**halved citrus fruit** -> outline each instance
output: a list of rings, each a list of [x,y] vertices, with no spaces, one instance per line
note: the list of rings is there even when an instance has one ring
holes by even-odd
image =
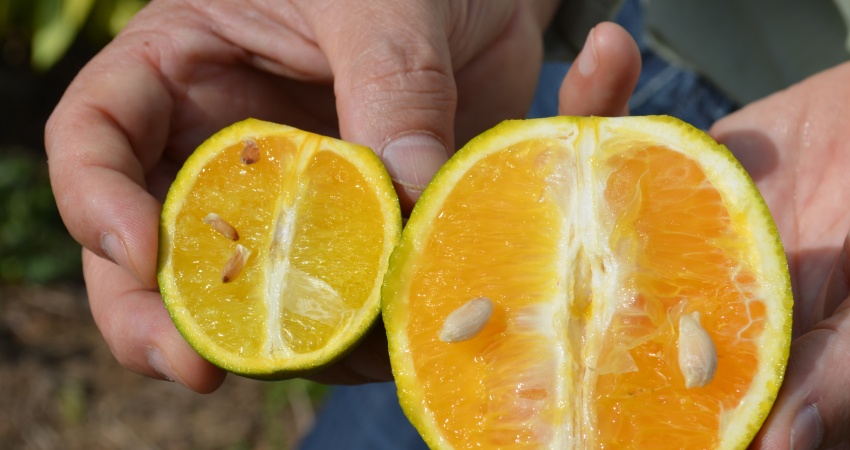
[[[341,356],[361,338],[380,314],[380,288],[390,255],[401,233],[401,215],[390,177],[377,157],[370,149],[285,126],[251,119],[227,127],[203,143],[187,160],[168,193],[161,217],[159,287],[173,321],[189,343],[206,359],[231,372],[259,378],[279,378],[301,375],[330,363]]]
[[[668,117],[594,118],[562,117],[506,122],[472,140],[439,171],[413,210],[385,278],[383,314],[400,399],[405,412],[432,448],[654,448],[744,448],[764,422],[781,383],[790,345],[792,296],[786,261],[776,228],[754,184],[727,149],[693,127]]]

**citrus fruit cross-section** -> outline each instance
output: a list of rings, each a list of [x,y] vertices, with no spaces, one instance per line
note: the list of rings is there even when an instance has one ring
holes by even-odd
[[[227,127],[202,144],[187,160],[168,193],[161,220],[159,282],[164,301],[179,331],[203,357],[229,371],[256,378],[280,378],[306,374],[339,358],[363,336],[380,314],[380,288],[390,255],[401,233],[401,214],[391,180],[377,156],[367,148],[272,123],[250,119]]]
[[[792,297],[785,255],[770,213],[749,176],[728,151],[697,129],[669,117],[591,118],[560,117],[506,122],[472,140],[440,170],[415,206],[392,259],[384,285],[383,313],[400,400],[407,415],[432,448],[452,449],[745,448],[766,418],[781,383],[790,345]]]

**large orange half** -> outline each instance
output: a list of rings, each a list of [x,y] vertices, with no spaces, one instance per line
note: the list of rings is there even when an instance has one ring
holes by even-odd
[[[781,383],[790,345],[792,296],[785,258],[775,225],[754,184],[728,150],[697,129],[668,117],[594,118],[557,118],[506,122],[471,141],[436,176],[416,206],[393,255],[383,291],[383,315],[389,339],[392,364],[404,410],[431,447],[451,449],[600,448],[744,448],[764,422]]]

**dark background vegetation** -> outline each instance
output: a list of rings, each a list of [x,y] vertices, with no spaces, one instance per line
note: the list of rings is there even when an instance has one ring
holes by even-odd
[[[57,212],[48,177],[42,130],[49,114],[76,73],[145,4],[145,0],[0,0],[0,444],[5,449],[286,449],[295,446],[300,435],[310,427],[323,388],[302,380],[268,383],[230,376],[221,389],[210,395],[194,394],[172,383],[150,380],[122,369],[112,357],[90,317],[81,271],[79,245],[69,236]]]

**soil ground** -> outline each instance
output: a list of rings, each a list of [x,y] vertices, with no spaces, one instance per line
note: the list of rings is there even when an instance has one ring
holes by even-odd
[[[272,383],[229,376],[220,390],[208,395],[195,394],[174,383],[151,380],[126,370],[115,361],[95,325],[88,309],[84,288],[77,284],[59,286],[0,286],[0,438],[1,448],[8,449],[286,449],[295,447],[299,437],[313,423],[315,399],[321,395],[322,388],[302,380]]]

